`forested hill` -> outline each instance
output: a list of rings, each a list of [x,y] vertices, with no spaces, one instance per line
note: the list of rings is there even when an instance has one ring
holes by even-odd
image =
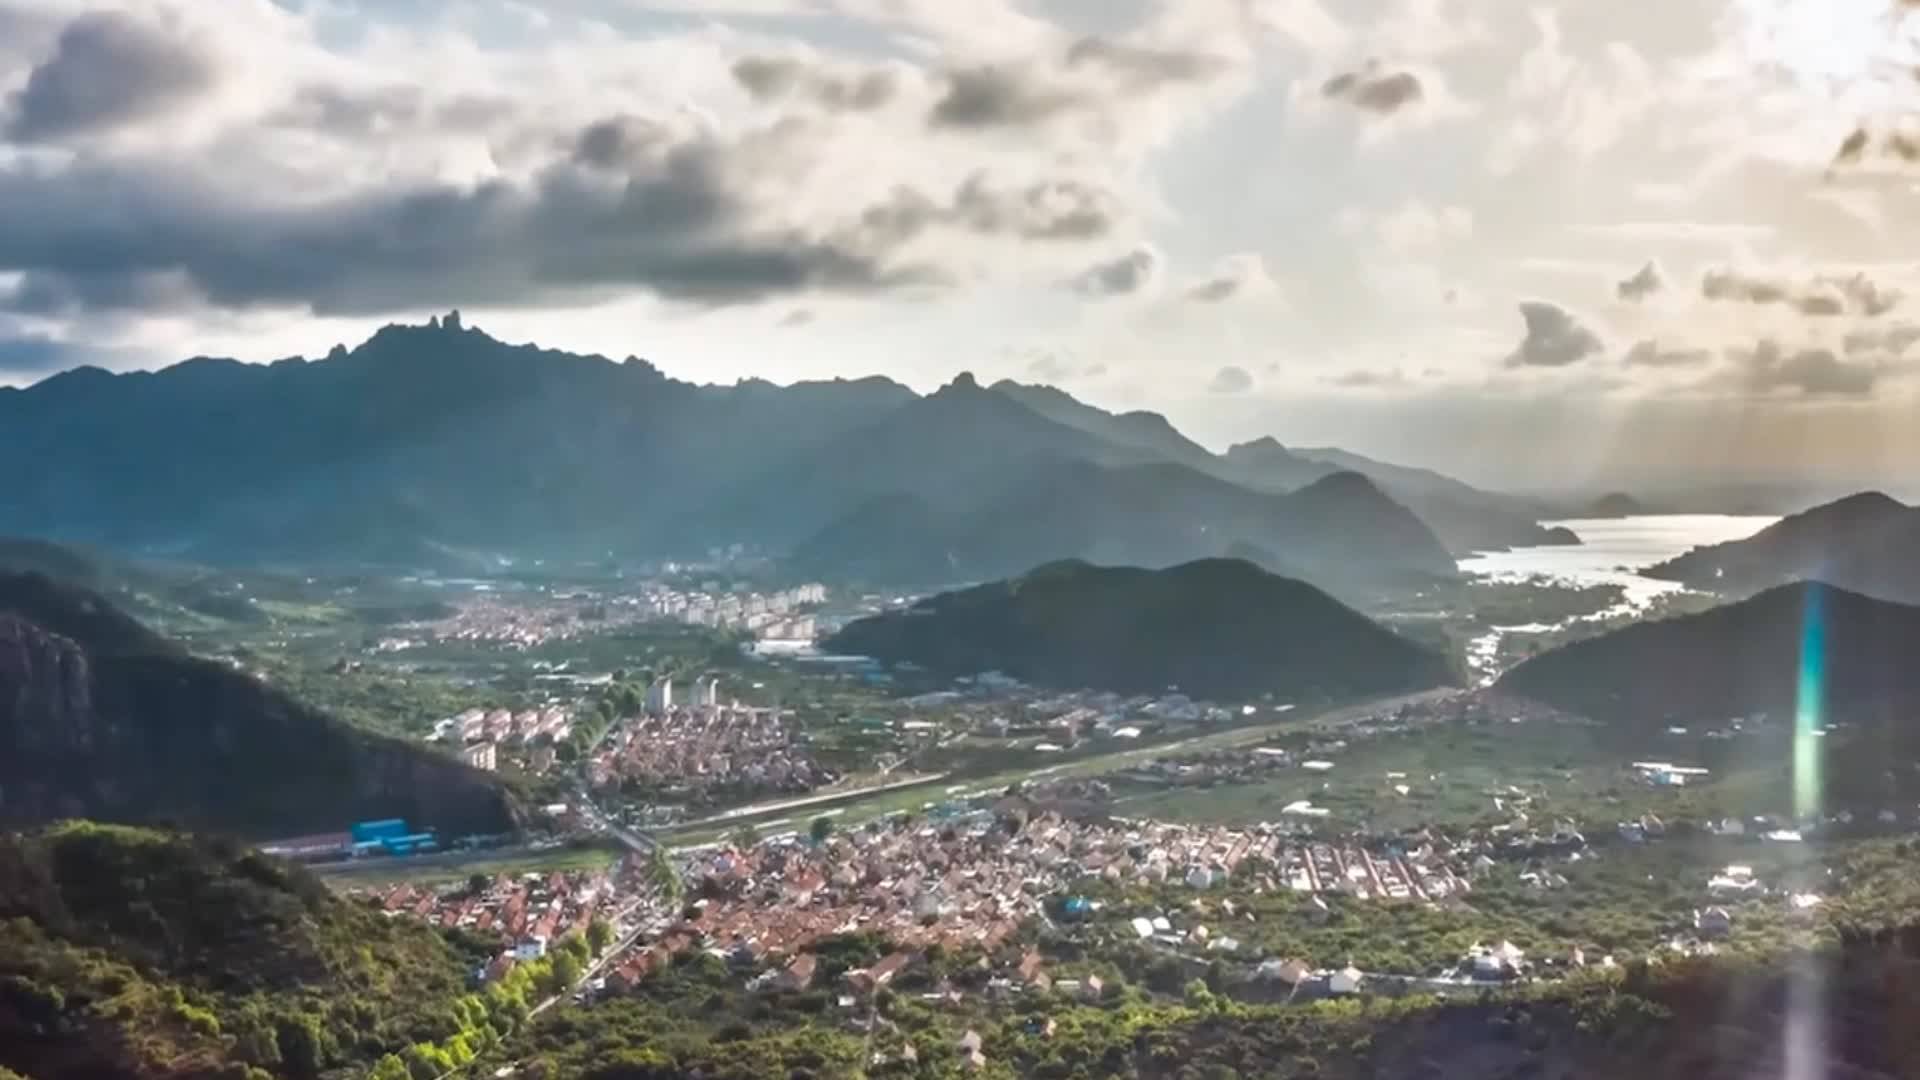
[[[1044,566],[1018,578],[933,597],[908,610],[856,621],[829,641],[828,649],[912,664],[955,677],[995,670],[1037,685],[1154,694],[1174,686],[1196,698],[1237,701],[1270,694],[1294,700],[1423,689],[1451,681],[1444,660],[1356,613],[1311,585],[1272,574],[1241,560],[1215,558],[1159,571],[1099,567],[1072,561]]]
[[[476,995],[468,992],[469,973],[493,951],[336,897],[306,871],[230,844],[135,828],[69,822],[40,832],[0,836],[0,1067],[40,1080],[133,1077],[259,1077],[251,1068],[286,1077],[362,1077],[386,1055],[406,1056],[414,1046],[481,1048],[515,1028],[526,1017],[537,969]]]
[[[1648,575],[1682,582],[1697,588],[1733,593],[1753,591],[1796,580],[1815,579],[1879,598],[1904,603],[1920,603],[1920,511],[1879,492],[1863,492],[1792,515],[1746,539],[1696,549],[1647,571]]]
[[[1500,680],[1499,688],[1632,728],[1657,730],[1670,724],[1713,723],[1760,712],[1784,718],[1794,714],[1804,672],[1818,679],[1827,711],[1869,708],[1902,721],[1920,704],[1920,666],[1914,663],[1915,642],[1920,642],[1920,608],[1884,602],[1823,584],[1801,583],[1773,589],[1746,600],[1690,616],[1637,624],[1528,659]]]
[[[168,822],[258,837],[343,829],[356,819],[395,816],[454,835],[508,831],[517,823],[517,802],[495,778],[416,746],[359,731],[230,666],[193,657],[149,631],[96,593],[34,574],[0,574],[0,824],[31,824],[78,816],[132,823]]]

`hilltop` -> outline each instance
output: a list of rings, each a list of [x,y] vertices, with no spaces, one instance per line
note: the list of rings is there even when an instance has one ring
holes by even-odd
[[[1866,710],[1894,721],[1920,705],[1920,670],[1912,662],[1913,643],[1920,640],[1920,608],[1885,602],[1819,583],[1799,583],[1771,589],[1751,598],[1694,615],[1634,625],[1526,660],[1499,681],[1498,688],[1638,730],[1657,730],[1670,724],[1711,723],[1762,712],[1777,718],[1793,716],[1800,686],[1803,645],[1810,625],[1818,627],[1827,712]]]
[[[1747,539],[1700,548],[1644,572],[1649,576],[1683,582],[1697,588],[1736,593],[1758,590],[1792,580],[1819,579],[1848,589],[1900,602],[1920,603],[1920,511],[1879,492],[1864,492],[1790,516]]]
[[[149,830],[81,822],[0,838],[0,1065],[40,1080],[88,1076],[244,1076],[249,1065],[292,1077],[337,1070],[358,1076],[383,1055],[458,1036],[475,1007],[452,1008],[466,990],[468,972],[487,955],[416,921],[388,919],[380,912],[337,898],[307,872],[232,844]],[[527,1006],[503,992],[473,999],[489,1030],[510,1028]]]
[[[1244,561],[1214,558],[1159,571],[1097,567],[1076,560],[1043,566],[1021,577],[931,597],[908,610],[859,620],[829,640],[827,648],[895,663],[910,662],[947,677],[997,671],[1037,685],[1153,694],[1174,686],[1197,698],[1232,701],[1270,694],[1292,700],[1417,690],[1451,681],[1442,659],[1354,612],[1311,585],[1274,575]]]
[[[453,833],[493,833],[512,829],[517,813],[513,800],[494,778],[418,747],[360,732],[229,666],[189,655],[90,590],[35,574],[0,574],[0,824],[27,824],[80,816],[131,823],[169,822],[258,836],[337,830],[356,819],[395,816]]]

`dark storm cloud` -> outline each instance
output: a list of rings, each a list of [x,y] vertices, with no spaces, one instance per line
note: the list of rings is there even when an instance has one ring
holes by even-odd
[[[1208,389],[1211,393],[1234,395],[1246,393],[1254,388],[1254,380],[1251,374],[1241,367],[1235,366],[1224,366],[1218,370],[1210,381]]]
[[[9,101],[5,129],[9,137],[21,142],[48,140],[109,130],[171,109],[214,84],[217,66],[206,52],[165,29],[117,12],[100,12],[75,17],[59,34],[52,55],[30,70],[24,85]]]
[[[17,170],[0,173],[0,270],[24,271],[43,296],[142,295],[132,284],[163,276],[202,301],[223,307],[294,303],[325,313],[375,313],[457,303],[534,304],[640,288],[674,300],[720,305],[815,289],[868,292],[926,283],[939,275],[927,268],[894,266],[886,244],[856,244],[821,233],[766,226],[742,175],[761,161],[711,137],[697,136],[635,148],[632,128],[615,137],[583,133],[574,159],[554,162],[524,184],[497,180],[469,187],[418,186],[315,201],[251,200],[218,190],[177,166],[120,167],[96,161],[56,173]],[[618,171],[599,168],[592,161],[626,161]]]
[[[1099,298],[1123,296],[1141,292],[1157,277],[1160,262],[1159,257],[1153,249],[1143,246],[1121,256],[1097,263],[1073,277],[1071,287],[1084,295]]]
[[[769,103],[803,100],[833,111],[867,111],[882,108],[894,100],[898,93],[899,83],[896,73],[885,68],[851,75],[838,74],[796,58],[775,56],[750,56],[737,61],[731,69],[735,79],[757,102]]]
[[[1598,336],[1583,325],[1566,309],[1546,301],[1525,301],[1518,306],[1526,327],[1525,337],[1505,362],[1508,367],[1542,367],[1555,368],[1569,366],[1603,350],[1604,344]]]
[[[1871,317],[1881,316],[1897,307],[1904,298],[1899,292],[1881,287],[1862,273],[1850,276],[1824,275],[1803,281],[1727,268],[1708,270],[1701,280],[1701,295],[1709,301],[1788,306],[1809,317],[1835,317],[1851,312]]]
[[[1735,368],[1733,379],[1736,386],[1758,396],[1774,395],[1784,391],[1805,397],[1863,397],[1872,394],[1882,373],[1876,365],[1844,361],[1829,349],[1811,348],[1789,351],[1773,340],[1763,340],[1751,349],[1732,349],[1727,353]]]
[[[1424,100],[1424,88],[1419,78],[1410,71],[1385,69],[1376,61],[1370,61],[1363,68],[1335,75],[1321,86],[1322,97],[1347,103],[1361,109],[1380,114],[1391,114],[1407,106],[1417,104]]]
[[[1639,302],[1663,290],[1665,286],[1665,277],[1657,261],[1649,261],[1640,270],[1617,284],[1616,293],[1619,299],[1631,302]]]

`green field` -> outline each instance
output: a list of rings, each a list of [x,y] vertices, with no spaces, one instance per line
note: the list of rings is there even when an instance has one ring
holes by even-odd
[[[1302,799],[1332,811],[1325,826],[1386,832],[1431,825],[1496,823],[1524,810],[1535,824],[1550,825],[1554,817],[1608,822],[1645,813],[1692,820],[1791,811],[1783,732],[1770,732],[1729,740],[1709,740],[1698,734],[1661,735],[1626,746],[1600,728],[1586,723],[1534,720],[1517,724],[1449,724],[1353,742],[1347,749],[1322,755],[1336,766],[1325,774],[1284,767],[1255,782],[1167,788],[1123,781],[1116,783],[1117,811],[1128,816],[1238,825],[1281,820],[1280,809]],[[1630,766],[1639,759],[1709,766],[1713,775],[1686,788],[1654,788],[1642,780]],[[1402,783],[1410,789],[1404,797],[1393,789]]]
[[[453,853],[406,858],[377,858],[314,866],[315,872],[338,887],[348,888],[402,881],[418,883],[463,880],[477,874],[488,875],[562,871],[592,871],[611,867],[626,850],[616,845],[572,845],[540,851],[524,848],[506,852]]]

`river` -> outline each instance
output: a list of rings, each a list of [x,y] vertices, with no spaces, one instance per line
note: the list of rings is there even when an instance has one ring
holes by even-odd
[[[1646,515],[1612,519],[1580,519],[1545,523],[1569,528],[1584,541],[1578,546],[1531,547],[1477,555],[1459,561],[1460,570],[1469,576],[1501,581],[1540,579],[1574,585],[1619,585],[1625,590],[1622,603],[1585,619],[1607,618],[1645,608],[1656,597],[1681,590],[1680,584],[1646,577],[1638,572],[1696,548],[1746,538],[1777,521],[1778,517],[1717,515]],[[1497,655],[1501,639],[1506,633],[1552,631],[1565,623],[1494,627],[1469,645],[1469,662],[1483,683],[1497,677]]]

